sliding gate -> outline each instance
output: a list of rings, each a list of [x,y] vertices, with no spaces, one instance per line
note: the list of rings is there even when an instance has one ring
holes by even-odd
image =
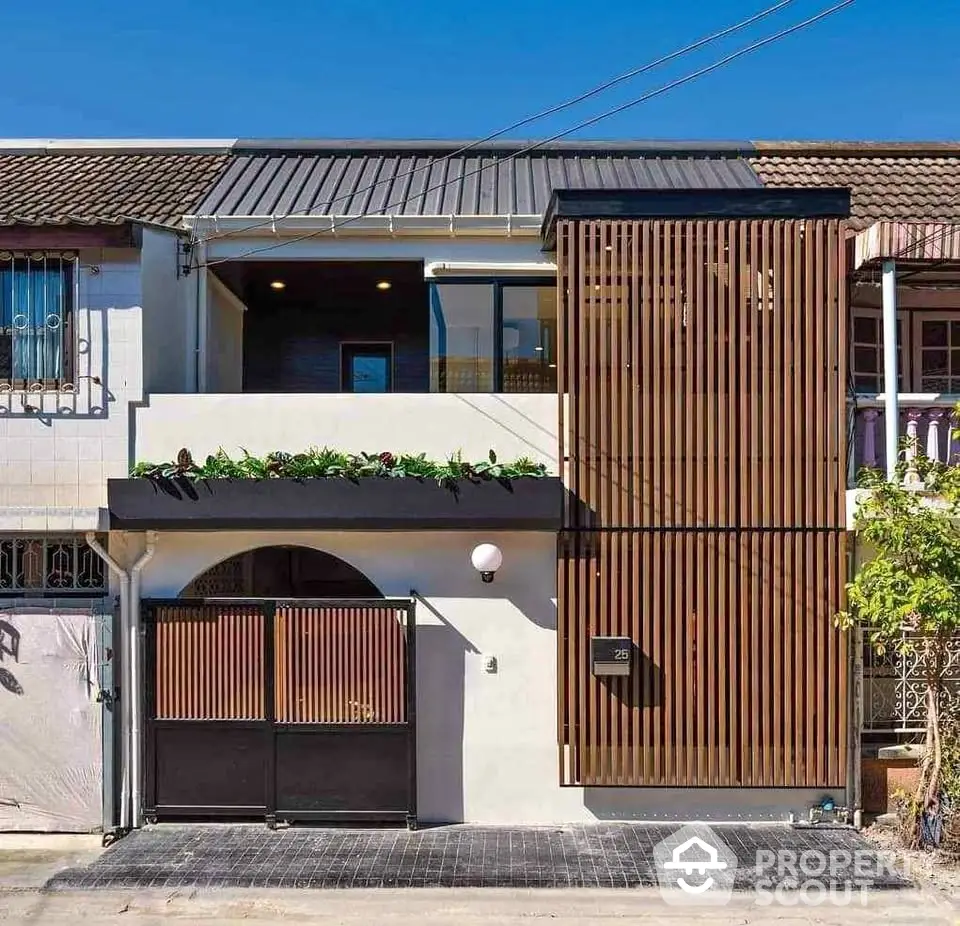
[[[145,816],[148,820],[190,817],[264,818],[270,824],[280,820],[343,820],[404,821],[413,826],[416,819],[414,669],[414,605],[406,599],[340,600],[179,599],[144,602],[147,689],[146,696]]]

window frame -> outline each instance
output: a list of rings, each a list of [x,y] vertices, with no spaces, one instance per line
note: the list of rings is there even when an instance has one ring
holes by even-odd
[[[946,380],[960,379],[960,372],[953,374],[951,356],[954,349],[950,343],[950,323],[960,324],[960,313],[956,310],[936,310],[916,309],[911,311],[911,361],[913,373],[911,385],[913,391],[919,393],[927,392],[923,386],[923,351],[941,349],[947,352],[947,367]],[[923,322],[947,322],[947,344],[941,348],[925,348],[923,344]],[[957,393],[941,392],[938,395],[953,395],[960,394],[959,389]]]
[[[503,288],[508,287],[542,287],[557,288],[557,276],[530,275],[500,276],[494,274],[484,275],[446,275],[429,277],[427,281],[429,286],[456,285],[482,285],[491,286],[493,291],[493,394],[503,393],[503,325],[504,321],[503,304]],[[445,365],[445,357],[441,360]]]
[[[358,353],[362,355],[365,351],[372,355],[386,355],[388,362],[388,371],[389,381],[387,390],[382,393],[366,393],[370,394],[388,394],[394,392],[396,351],[394,341],[373,339],[369,340],[358,340],[353,339],[340,341],[339,346],[339,368],[340,394],[364,394],[344,388],[347,381],[347,358],[348,354],[356,355]]]
[[[39,261],[38,254],[43,254],[42,260],[57,259],[62,263],[60,268],[63,278],[64,305],[61,312],[60,341],[62,356],[62,368],[60,377],[32,380],[14,377],[11,363],[10,377],[0,373],[0,391],[25,393],[46,392],[72,393],[76,391],[76,366],[78,354],[75,319],[79,303],[80,257],[79,252],[73,249],[6,249],[0,251],[0,266],[8,263]],[[12,329],[10,333],[12,349]]]
[[[854,394],[873,396],[879,394],[873,391],[865,392],[857,390],[855,379],[857,372],[855,364],[856,347],[874,347],[877,352],[878,368],[876,375],[878,383],[882,385],[884,376],[883,361],[883,339],[882,309],[873,307],[858,307],[850,308],[848,339],[848,377]],[[900,361],[898,392],[913,391],[915,366],[913,351],[914,340],[913,323],[909,312],[897,312],[897,319],[900,338],[899,350]],[[876,344],[868,345],[863,342],[856,342],[854,338],[855,324],[857,317],[867,317],[876,321],[878,336]]]

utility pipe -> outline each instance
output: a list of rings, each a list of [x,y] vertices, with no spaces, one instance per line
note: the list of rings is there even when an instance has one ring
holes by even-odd
[[[898,380],[896,263],[892,260],[885,260],[882,266],[882,312],[885,409],[884,413],[886,468],[888,480],[894,480],[898,456],[899,425]]]
[[[120,697],[121,777],[120,810],[120,829],[129,829],[131,825],[130,789],[131,777],[131,742],[130,738],[131,720],[131,709],[135,700],[130,679],[131,664],[124,645],[127,638],[129,621],[129,600],[130,576],[103,547],[92,530],[85,533],[86,543],[107,565],[118,578],[120,585],[120,606],[121,650]]]
[[[142,797],[142,721],[141,672],[142,650],[140,643],[140,599],[141,573],[156,551],[157,533],[149,530],[146,535],[146,549],[130,568],[130,579],[128,585],[129,596],[131,673],[130,680],[132,697],[130,701],[131,709],[130,739],[131,743],[131,827],[136,828],[141,827]]]

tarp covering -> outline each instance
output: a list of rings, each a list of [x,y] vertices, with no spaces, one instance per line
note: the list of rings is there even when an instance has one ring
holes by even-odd
[[[26,609],[0,613],[0,831],[91,832],[101,826],[102,777],[101,706],[96,700],[99,661],[96,617],[90,613],[37,613]]]

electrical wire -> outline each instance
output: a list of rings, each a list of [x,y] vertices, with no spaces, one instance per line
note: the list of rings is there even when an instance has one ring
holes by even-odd
[[[506,134],[582,103],[620,84],[657,68],[747,27],[777,12],[796,0],[778,0],[780,1],[743,20],[641,66],[632,69],[584,92],[577,96],[533,115],[519,120],[480,139],[475,140],[447,154],[431,159],[427,163],[392,176],[389,181],[391,183],[442,164],[501,137]],[[302,209],[292,211],[246,226],[242,231],[247,232],[272,225],[276,218],[284,218],[322,210],[334,204],[341,196],[336,199],[321,203],[314,203]],[[354,197],[370,191],[386,181],[377,181],[350,193]],[[195,240],[198,244],[222,236],[209,235]]]
[[[514,159],[627,110],[660,95],[715,71],[735,60],[816,23],[854,4],[857,0],[842,0],[836,4],[809,18],[741,48],[702,68],[669,82],[642,95],[581,122],[548,138],[525,146],[492,164],[466,172],[458,178],[462,180],[486,170],[493,169]],[[251,249],[241,254],[206,262],[198,266],[211,267],[226,262],[242,259],[329,234],[365,216],[361,214],[345,217],[340,223],[332,222],[330,227],[290,239]],[[447,186],[445,181],[421,191],[419,196]],[[383,206],[384,211],[402,205],[404,199]]]

